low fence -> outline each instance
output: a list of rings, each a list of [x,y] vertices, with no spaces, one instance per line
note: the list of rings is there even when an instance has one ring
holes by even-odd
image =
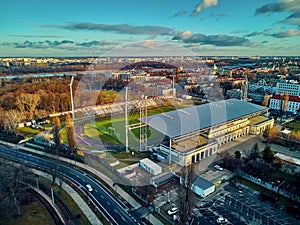
[[[299,203],[300,203],[300,196],[295,193],[291,192],[293,191],[289,191],[279,186],[283,183],[278,184],[280,185],[275,185],[271,183],[269,183],[246,173],[242,171],[240,171],[236,174],[238,175],[245,179],[250,181],[267,189],[275,192],[276,193],[286,197]]]

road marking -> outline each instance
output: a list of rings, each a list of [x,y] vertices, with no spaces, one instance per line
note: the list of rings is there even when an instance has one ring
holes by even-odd
[[[100,197],[104,199],[104,196],[103,195],[99,195],[102,196]]]
[[[97,192],[99,191],[95,190],[93,191]]]
[[[108,205],[112,205],[108,202],[107,203]]]

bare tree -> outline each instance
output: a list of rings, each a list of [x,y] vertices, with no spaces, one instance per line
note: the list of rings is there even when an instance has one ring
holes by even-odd
[[[265,94],[262,105],[268,107],[269,103],[270,95],[269,94]]]
[[[190,165],[182,168],[181,180],[181,184],[179,190],[179,197],[180,195],[179,202],[179,221],[178,223],[183,225],[187,223],[190,219],[191,218],[192,210],[194,206],[194,193],[192,190],[192,186],[195,180],[195,169],[193,164]]]
[[[67,139],[68,143],[71,153],[72,154],[73,154],[76,146],[77,145],[75,136],[74,127],[74,123],[72,119],[70,114],[68,114],[66,118],[67,135]]]
[[[22,120],[22,116],[19,111],[15,110],[7,110],[5,114],[6,118],[7,126],[14,131],[15,131],[18,125]]]
[[[265,135],[265,138],[270,141],[275,141],[280,135],[281,130],[281,126],[277,125],[273,127],[268,130]]]
[[[27,168],[21,165],[16,165],[8,162],[2,159],[0,162],[0,177],[1,175],[0,184],[0,222],[2,218],[9,217],[14,215],[19,216],[22,214],[21,209],[21,204],[29,200],[30,195],[27,190],[29,184],[32,185],[34,180],[34,174]]]
[[[40,101],[40,95],[36,94],[22,94],[16,98],[16,104],[22,114],[26,114],[25,113],[27,110],[29,113],[29,117],[32,119],[34,115],[36,109]]]
[[[286,113],[288,106],[289,96],[286,92],[283,96],[283,112]]]

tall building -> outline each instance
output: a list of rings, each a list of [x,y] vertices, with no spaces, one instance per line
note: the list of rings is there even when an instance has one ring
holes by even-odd
[[[289,96],[288,103],[287,107],[286,112],[288,112],[296,114],[300,107],[300,97],[298,96]],[[281,95],[277,94],[278,95],[273,95],[270,100],[269,107],[271,109],[280,111],[281,109],[282,111],[283,103],[284,105]]]
[[[288,94],[292,96],[300,96],[300,85],[297,81],[289,80],[291,81],[285,80],[287,81],[278,82],[276,85],[276,94],[284,94],[284,93]]]

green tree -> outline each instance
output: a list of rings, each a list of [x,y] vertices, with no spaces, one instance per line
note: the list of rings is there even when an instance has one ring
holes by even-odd
[[[66,120],[67,134],[67,139],[68,143],[71,153],[72,154],[73,154],[75,149],[77,145],[75,136],[74,127],[74,123],[72,119],[70,114],[67,114]]]
[[[60,118],[57,116],[56,115],[53,119],[53,137],[56,147],[56,153],[58,153],[58,149],[61,142],[61,133],[60,135],[61,125]]]
[[[241,152],[239,151],[235,151],[234,155],[235,153],[235,158],[238,159],[242,158],[241,157]]]
[[[270,146],[268,145],[266,145],[265,149],[263,151],[263,160],[267,163],[272,163],[274,159],[274,156]]]
[[[55,144],[55,157],[58,157],[59,147],[61,143],[61,135],[60,133],[61,129],[61,125],[60,118],[57,116],[56,115],[53,119],[52,124],[53,122],[53,137]],[[50,163],[51,172],[52,180],[52,184],[55,184],[56,179],[59,175],[60,168],[59,161],[58,159],[51,162]]]
[[[250,155],[250,157],[253,161],[254,163],[256,160],[259,156],[259,150],[258,145],[259,144],[255,143],[251,150]]]

